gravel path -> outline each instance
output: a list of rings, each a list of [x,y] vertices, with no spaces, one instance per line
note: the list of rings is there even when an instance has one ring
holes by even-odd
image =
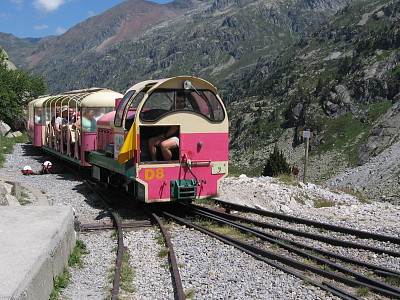
[[[192,293],[192,299],[336,299],[324,292],[251,257],[233,248],[200,233],[177,225],[171,225],[172,241],[174,245],[185,291]],[[380,202],[364,203],[351,195],[314,184],[284,184],[269,177],[251,178],[242,175],[238,178],[228,177],[221,184],[221,199],[229,201],[264,208],[274,211],[283,212],[324,222],[398,236],[400,236],[400,206]],[[33,170],[40,170],[42,162],[50,159],[33,150],[31,145],[18,144],[12,155],[7,155],[4,168],[0,169],[0,176],[6,176],[35,187],[46,195],[51,205],[71,205],[78,216],[87,217],[83,222],[92,222],[103,218],[105,212],[96,202],[95,195],[88,192],[84,185],[70,174],[65,172],[62,166],[55,162],[52,170],[55,174],[36,176],[23,176],[20,169],[29,164]],[[134,270],[133,286],[136,292],[123,294],[126,299],[173,299],[170,274],[166,267],[166,259],[156,256],[162,247],[156,243],[156,231],[151,228],[141,230],[125,232],[124,240],[130,255],[130,263]],[[84,257],[84,269],[72,269],[72,284],[62,292],[63,299],[106,299],[112,286],[109,276],[114,263],[116,242],[111,237],[111,232],[96,232],[94,233],[78,233],[78,239],[84,241],[90,253]],[[316,203],[323,199],[333,205],[329,207],[316,208]],[[389,262],[400,265],[400,261]]]

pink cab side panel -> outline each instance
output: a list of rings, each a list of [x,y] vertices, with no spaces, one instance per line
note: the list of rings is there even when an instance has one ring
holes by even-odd
[[[186,157],[192,161],[191,173],[186,165],[178,166],[159,165],[153,168],[149,165],[139,171],[139,178],[148,183],[148,200],[159,199],[167,199],[171,198],[171,180],[194,179],[195,175],[200,184],[197,188],[197,197],[204,196],[210,196],[218,194],[218,187],[217,182],[225,174],[212,174],[212,166],[206,162],[221,162],[228,161],[228,133],[210,133],[198,134],[180,134],[180,156],[186,155]],[[197,165],[195,163],[206,163]]]
[[[188,158],[194,161],[201,161],[205,160],[216,161],[228,161],[228,133],[192,133],[190,134],[181,134],[180,139],[180,151],[181,155],[186,154]]]
[[[142,168],[139,172],[139,177],[148,183],[148,200],[159,199],[167,199],[171,198],[171,180],[184,179],[194,179],[193,175],[188,170],[187,166],[177,166],[173,167]],[[225,174],[220,174],[212,175],[212,166],[208,165],[206,166],[192,166],[191,171],[195,174],[201,185],[197,189],[197,197],[215,195],[218,193],[217,181]]]

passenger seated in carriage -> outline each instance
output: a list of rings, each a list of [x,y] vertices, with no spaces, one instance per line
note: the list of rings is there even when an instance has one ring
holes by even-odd
[[[95,110],[91,108],[84,108],[82,112],[82,117],[77,119],[78,120],[74,123],[74,127],[83,132],[96,132],[97,128],[97,122],[94,116]]]
[[[172,160],[172,154],[171,149],[179,147],[179,126],[171,126],[166,133],[163,133],[157,136],[150,138],[148,142],[149,150],[152,162],[157,160],[157,148],[158,146],[161,150],[162,155],[165,160]],[[176,107],[172,106],[171,110],[177,109],[181,109],[185,108],[186,104],[185,95],[183,91],[177,93],[176,100]]]

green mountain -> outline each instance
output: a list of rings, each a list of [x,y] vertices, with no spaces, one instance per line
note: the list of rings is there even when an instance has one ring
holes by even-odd
[[[310,36],[301,39],[297,44],[283,52],[272,62],[261,62],[249,72],[240,76],[233,84],[238,87],[240,97],[232,96],[234,109],[230,110],[234,128],[238,129],[231,135],[231,150],[240,157],[244,147],[248,158],[241,161],[252,160],[254,165],[261,165],[266,156],[265,149],[276,143],[280,143],[282,148],[289,149],[288,154],[294,164],[301,165],[301,158],[304,154],[303,145],[304,140],[298,132],[309,129],[314,131],[315,137],[310,140],[314,164],[315,179],[327,178],[344,168],[362,164],[399,140],[400,126],[399,102],[400,94],[399,52],[400,40],[399,30],[400,2],[386,1],[361,1],[339,11],[332,20]],[[248,99],[245,104],[240,98]]]
[[[310,178],[325,179],[347,167],[361,164],[399,140],[399,73],[398,68],[399,28],[399,2],[385,0],[178,0],[162,5],[142,0],[128,0],[77,25],[61,36],[38,39],[18,39],[8,34],[0,34],[0,42],[18,68],[29,68],[34,75],[43,75],[48,80],[49,90],[53,93],[96,86],[107,87],[122,92],[133,83],[141,80],[187,74],[207,79],[219,88],[227,104],[231,122],[231,153],[232,169],[248,170],[259,175],[270,151],[277,144],[292,165],[300,166],[304,152],[304,142],[298,131],[311,129],[315,136],[311,139]]]
[[[0,42],[15,62],[22,66],[28,66],[35,75],[40,74],[45,75],[52,93],[88,86],[104,86],[123,91],[133,82],[144,79],[182,74],[191,74],[205,78],[224,88],[228,78],[236,75],[238,71],[257,63],[259,59],[274,59],[280,52],[303,36],[307,36],[317,29],[339,9],[354,0],[322,0],[317,1],[291,0],[209,0],[175,1],[165,5],[142,0],[132,0],[124,2],[97,16],[92,17],[77,25],[61,36],[53,37],[35,43],[36,49],[26,56],[26,51],[31,50],[30,45],[21,52],[16,49],[8,49],[8,45],[0,37]]]

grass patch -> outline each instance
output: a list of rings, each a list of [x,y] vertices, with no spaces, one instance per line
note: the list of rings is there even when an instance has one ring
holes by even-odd
[[[398,277],[387,277],[386,279],[387,283],[391,285],[396,287],[400,287],[400,278]]]
[[[60,294],[62,289],[64,289],[69,285],[71,276],[67,268],[64,268],[62,273],[57,276],[56,277],[54,281],[54,286],[52,292],[51,292],[49,300],[55,300],[59,299]]]
[[[125,247],[123,252],[122,261],[121,274],[120,279],[120,283],[121,289],[127,292],[131,293],[135,292],[135,289],[132,284],[133,280],[134,272],[129,262],[130,256],[130,254],[127,248]]]
[[[356,290],[357,297],[358,296],[363,297],[367,296],[370,292],[370,289],[367,287],[358,287]]]
[[[68,264],[70,267],[74,267],[83,268],[84,264],[83,263],[83,256],[89,253],[84,242],[78,239],[72,253],[69,258],[68,263]]]
[[[233,227],[224,225],[222,226],[217,223],[212,222],[207,220],[198,220],[194,223],[200,226],[202,226],[214,231],[220,234],[226,235],[239,240],[242,241],[246,241],[251,237],[251,233],[250,235],[243,234],[237,229]]]
[[[136,290],[132,284],[133,280],[134,272],[129,262],[130,258],[130,254],[127,248],[125,246],[122,255],[121,269],[120,276],[120,287],[122,291],[129,293],[134,293]],[[108,281],[113,282],[115,274],[115,266],[110,266],[108,273]],[[119,299],[131,299],[122,293],[119,295]],[[111,295],[107,299],[111,299],[112,288],[105,288]],[[117,253],[117,248],[113,248],[112,251]]]
[[[154,226],[154,231],[155,229],[157,233],[155,238],[157,242],[158,245],[165,245],[165,240],[163,235],[161,231],[156,229]]]
[[[294,185],[294,186],[298,185],[298,182],[293,180],[292,175],[288,174],[278,174],[280,175],[276,176],[279,181],[286,184],[290,185]]]
[[[71,274],[69,272],[67,268],[64,268],[62,273],[56,276],[54,283],[53,289],[50,295],[50,300],[58,300],[62,289],[65,289],[70,283]],[[90,252],[86,250],[86,246],[83,241],[77,240],[74,248],[68,260],[68,267],[76,267],[83,268],[83,261],[82,257]]]
[[[21,192],[21,197],[22,198],[18,199],[18,203],[19,202],[21,206],[27,205],[32,203],[31,201],[27,200],[29,197],[27,193],[23,192]]]
[[[189,299],[191,299],[195,297],[195,293],[196,293],[194,289],[191,289],[185,292],[185,297]]]
[[[316,199],[318,200],[314,200],[314,207],[317,208],[327,207],[331,207],[335,206],[335,202],[325,199]]]
[[[5,154],[9,154],[12,153],[14,145],[17,143],[24,143],[28,142],[28,137],[26,133],[22,133],[24,134],[20,137],[8,138],[0,135],[0,167],[3,167],[3,165],[5,161]]]
[[[214,205],[215,204],[213,200],[208,198],[204,199],[199,199],[194,202],[197,204],[212,205]]]
[[[242,174],[244,174],[249,177],[257,177],[261,175],[264,168],[264,166],[263,165],[247,166],[241,166],[235,165],[232,163],[230,163],[229,166],[229,174],[232,176],[238,176]]]
[[[303,198],[295,197],[294,196],[295,201],[300,204],[303,205],[305,205],[305,200]]]
[[[360,193],[356,192],[349,188],[345,187],[336,186],[332,188],[335,190],[340,191],[355,197],[362,203],[366,204],[370,204],[371,202],[372,201],[368,200],[366,196]],[[332,189],[331,187],[330,189]]]
[[[317,231],[322,234],[325,234],[329,232],[329,231],[323,228],[318,228]]]
[[[169,252],[169,249],[165,247],[166,248],[162,248],[158,253],[157,256],[161,258],[167,257]]]

